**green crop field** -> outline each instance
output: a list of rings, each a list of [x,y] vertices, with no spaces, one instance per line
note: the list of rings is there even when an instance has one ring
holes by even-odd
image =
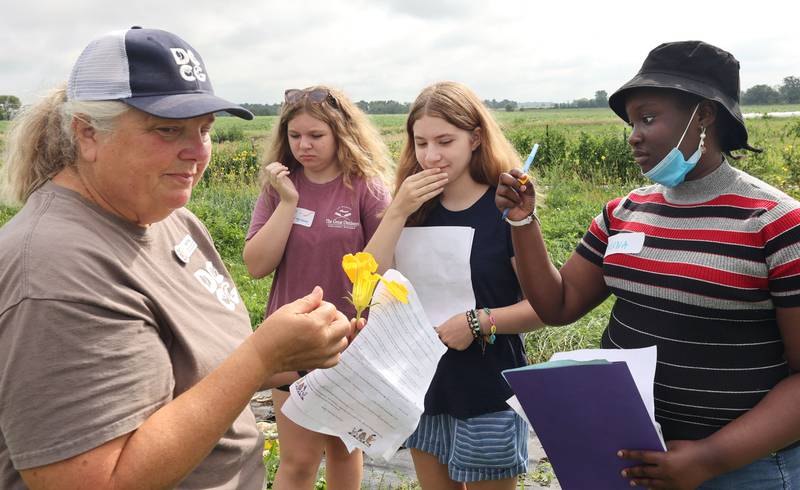
[[[541,145],[533,171],[547,200],[541,208],[542,229],[554,264],[560,265],[568,258],[591,220],[601,209],[605,202],[644,182],[632,160],[626,141],[629,129],[609,108],[591,109],[540,109],[517,112],[494,112],[495,117],[521,156],[526,155],[534,142]],[[259,192],[256,177],[263,147],[277,118],[273,116],[246,121],[231,117],[219,117],[215,125],[215,145],[211,164],[204,178],[195,191],[189,206],[206,224],[247,305],[253,325],[260,323],[272,278],[254,280],[249,277],[241,259],[241,252],[252,206]],[[800,118],[769,118],[747,119],[752,144],[764,150],[762,154],[750,155],[734,164],[795,196],[800,196]],[[544,329],[527,335],[528,355],[532,361],[546,360],[553,351],[596,346],[607,319],[611,304],[611,299],[571,326]],[[380,131],[396,161],[405,140],[404,115],[375,115],[370,117]],[[743,107],[744,113],[799,111],[800,105]],[[0,205],[0,225],[11,218],[18,208]],[[0,121],[0,146],[3,142],[8,121]]]

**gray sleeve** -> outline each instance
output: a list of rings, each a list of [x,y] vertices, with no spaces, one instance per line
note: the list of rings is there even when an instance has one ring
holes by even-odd
[[[169,355],[154,326],[97,306],[61,301],[27,299],[0,315],[0,363],[3,363],[0,380],[0,426],[12,463],[18,471],[63,460],[87,451],[134,430],[152,413],[171,400],[174,383]]]

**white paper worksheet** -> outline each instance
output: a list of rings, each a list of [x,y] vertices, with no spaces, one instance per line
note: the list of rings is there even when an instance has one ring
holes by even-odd
[[[471,280],[470,258],[475,229],[469,227],[435,226],[433,227],[408,227],[403,230],[395,250],[395,260],[396,268],[415,285],[425,311],[433,326],[437,326],[458,313],[475,308],[476,303]]]
[[[424,408],[424,398],[440,359],[446,350],[423,311],[420,301],[410,282],[394,269],[384,274],[384,279],[402,282],[409,290],[408,304],[404,304],[393,298],[381,283],[376,290],[367,325],[344,352],[338,365],[332,368],[315,370],[291,385],[290,396],[281,410],[294,422],[310,430],[340,437],[350,451],[358,447],[372,458],[381,458],[388,461],[404,441],[416,428]]]

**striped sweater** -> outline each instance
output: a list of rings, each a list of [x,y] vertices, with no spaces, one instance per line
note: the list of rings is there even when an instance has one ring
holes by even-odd
[[[784,347],[776,320],[775,307],[800,307],[800,203],[776,189],[724,162],[717,170],[699,180],[685,182],[672,189],[657,185],[641,188],[608,203],[601,214],[596,217],[576,250],[580,255],[603,268],[606,283],[616,299],[608,325],[602,337],[603,348],[633,348],[658,345],[658,361],[654,390],[657,418],[667,439],[703,439],[756,405],[771,388],[790,373],[783,355]],[[622,233],[644,233],[644,245],[638,253],[607,253],[610,237]]]

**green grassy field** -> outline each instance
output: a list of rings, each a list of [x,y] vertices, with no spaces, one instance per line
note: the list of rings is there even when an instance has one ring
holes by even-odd
[[[629,129],[610,109],[553,109],[493,113],[520,154],[525,155],[533,142],[543,144],[533,171],[547,198],[540,211],[543,231],[553,262],[559,266],[569,257],[592,219],[607,201],[644,182],[633,163],[625,141]],[[214,130],[234,135],[234,140],[216,144],[211,165],[204,180],[196,189],[188,207],[206,223],[249,311],[254,326],[261,320],[272,279],[254,280],[249,277],[241,259],[241,251],[253,204],[259,192],[255,179],[262,147],[277,117],[258,117],[250,122],[231,117],[219,117]],[[766,151],[738,161],[735,165],[798,197],[800,186],[800,118],[748,119],[751,144]],[[607,320],[611,304],[609,300],[574,324],[564,327],[544,329],[527,335],[528,355],[533,362],[545,360],[555,351],[596,346]],[[371,115],[396,160],[405,138],[404,115]],[[742,112],[800,111],[798,106],[745,106]],[[17,208],[0,206],[0,225],[11,218]],[[0,120],[0,145],[8,123]]]

